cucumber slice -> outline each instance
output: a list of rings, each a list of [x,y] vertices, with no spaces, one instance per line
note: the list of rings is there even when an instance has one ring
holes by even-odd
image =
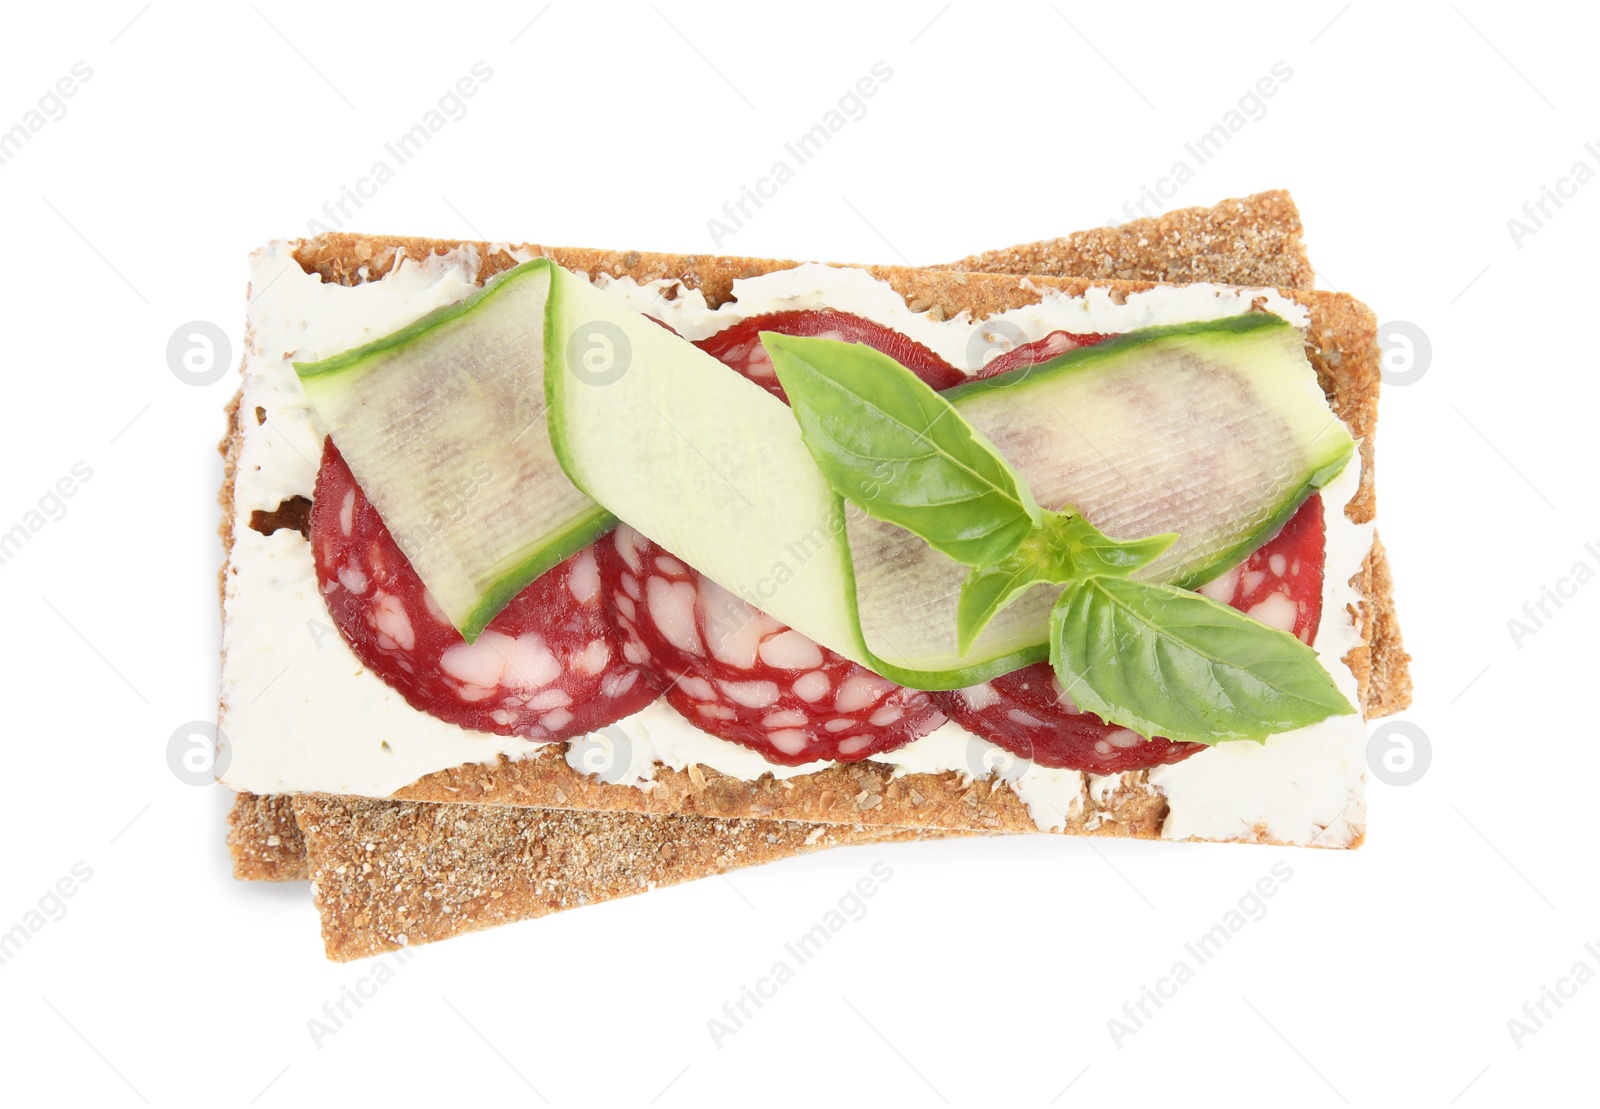
[[[1175,531],[1180,537],[1169,550],[1133,577],[1187,587],[1200,586],[1239,562],[1280,528],[1308,496],[1338,474],[1354,452],[1353,439],[1330,410],[1304,354],[1301,333],[1276,316],[1256,313],[1206,323],[1146,329],[1072,352],[1046,364],[962,385],[945,395],[1022,472],[1040,505],[1057,510],[1070,504],[1104,532],[1122,540]],[[1059,589],[1036,588],[995,617],[965,659],[957,656],[954,631],[959,587],[968,571],[901,529],[866,517],[850,521],[849,540],[858,577],[857,606],[867,648],[902,672],[981,668],[991,674],[1048,656],[1048,641],[1042,632]]]
[[[776,618],[897,682],[938,690],[973,684],[1048,656],[1048,613],[1059,589],[1040,588],[1002,612],[965,656],[957,650],[954,615],[965,569],[902,529],[850,512],[827,487],[802,443],[794,416],[773,397],[581,281],[557,275],[552,284],[547,349],[552,443],[573,482],[621,518]],[[1327,406],[1294,328],[1275,316],[1253,315],[1209,323],[1150,329],[1066,355],[1050,364],[959,387],[948,395],[1022,472],[1041,505],[1074,505],[1107,533],[1124,538],[1174,531],[1185,537],[1140,577],[1196,585],[1246,556],[1349,460],[1354,442]],[[633,345],[634,371],[598,385],[562,355],[569,337],[597,327],[625,334]]]
[[[551,441],[573,483],[652,540],[688,560],[699,571],[817,641],[865,663],[868,657],[854,617],[852,569],[844,537],[844,510],[809,454],[791,410],[769,392],[585,281],[557,269],[551,287],[546,340]],[[595,374],[574,356],[602,334],[628,353],[619,373]]]
[[[615,518],[571,485],[551,450],[544,410],[544,322],[553,265],[540,258],[509,271],[473,295],[435,311],[397,333],[323,361],[295,366],[303,385],[347,463],[442,610],[469,642],[529,582],[615,525]]]

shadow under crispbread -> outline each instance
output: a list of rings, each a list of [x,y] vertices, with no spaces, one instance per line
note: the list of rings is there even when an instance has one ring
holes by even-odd
[[[256,799],[240,796],[229,839],[240,877],[304,877],[308,869],[284,832],[291,811],[307,829],[329,954],[347,958],[397,945],[445,935],[791,854],[823,843],[875,841],[903,835],[879,809],[892,798],[904,823],[945,830],[1036,830],[1009,790],[952,782],[940,793],[912,786],[897,798],[886,768],[848,767],[799,809],[713,774],[684,775],[676,807],[712,816],[650,816],[492,808],[496,804],[529,804],[528,764],[507,780],[506,765],[434,774],[410,791],[433,802],[471,797],[490,802],[491,822],[480,804],[404,805],[398,802],[332,798]],[[1304,287],[1311,279],[1296,211],[1285,193],[1272,193],[964,260],[956,265],[1135,280],[1158,279]],[[1368,440],[1377,373],[1370,314],[1353,302],[1325,297],[1309,351],[1326,385],[1346,385],[1342,415]],[[1378,545],[1362,582],[1374,602],[1365,615],[1372,657],[1352,658],[1370,716],[1403,706],[1409,687]],[[503,838],[626,843],[748,841],[759,849],[712,855],[688,850],[670,869],[651,851],[623,849],[617,869],[585,885],[587,869],[565,874],[560,851],[538,865],[505,861]],[[388,271],[399,254],[445,249],[454,243],[333,236],[307,243],[301,261],[333,281],[371,280]],[[1129,775],[1103,807],[1091,804],[1075,831],[1158,836],[1165,808],[1139,775]],[[434,893],[420,902],[432,910],[451,903],[451,911],[418,914],[416,896],[356,875],[384,871],[384,844],[367,845],[392,810],[391,837],[377,837],[414,861],[427,843],[453,860],[430,879]],[[563,264],[638,277],[676,276],[657,262],[671,256],[554,251]],[[498,880],[506,884],[490,902],[450,901],[451,875],[482,882],[469,863],[474,853],[499,860]],[[566,781],[564,761],[533,804],[604,806]],[[699,286],[713,303],[726,296],[732,279],[773,264],[741,260],[712,270]],[[963,284],[958,274],[901,288],[911,304]],[[800,823],[754,819],[752,813],[794,816]],[[1370,517],[1369,485],[1355,507]],[[803,821],[814,814],[833,824],[829,829]],[[857,820],[875,817],[875,828],[857,828]],[[520,888],[517,865],[531,868]],[[555,900],[538,891],[563,890]]]

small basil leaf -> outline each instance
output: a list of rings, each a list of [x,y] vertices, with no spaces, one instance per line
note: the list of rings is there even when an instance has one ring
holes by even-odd
[[[761,337],[801,428],[804,441],[833,490],[874,517],[906,528],[949,557],[966,565],[986,565],[1009,556],[1042,519],[1039,509],[1025,483],[993,445],[936,392],[892,358],[864,345],[762,332]]]
[[[994,616],[1029,588],[1052,580],[1048,566],[1037,561],[1035,552],[1026,542],[1017,552],[998,563],[972,569],[962,585],[958,600],[957,617],[957,637],[959,654],[965,655]]]
[[[1060,681],[1079,706],[1144,735],[1211,744],[1226,740],[1257,740],[1354,711],[1309,647],[1291,636],[1203,596],[1170,586],[1098,576],[1069,581],[1051,614],[1052,662]]]
[[[1126,576],[1154,561],[1178,539],[1178,533],[1170,532],[1134,540],[1120,540],[1109,537],[1080,515],[1054,514],[1059,516],[1059,522],[1054,525],[1057,542],[1066,548],[1072,569],[1071,578],[1100,574]]]

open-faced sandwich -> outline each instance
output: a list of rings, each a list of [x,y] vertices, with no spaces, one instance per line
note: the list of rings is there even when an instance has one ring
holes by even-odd
[[[1363,715],[1403,704],[1407,683],[1372,529],[1372,441],[1378,374],[1371,313],[1347,296],[1294,289],[1071,278],[328,236],[257,252],[245,379],[228,446],[222,780],[252,795],[301,796],[299,828],[340,840],[359,819],[415,846],[443,810],[479,806],[481,855],[528,848],[512,822],[546,821],[548,851],[618,853],[617,889],[665,879],[624,866],[640,843],[707,873],[761,840],[750,861],[855,836],[1039,830],[1346,847],[1361,841]],[[328,945],[341,956],[450,933],[385,926]],[[249,801],[263,829],[284,811]]]

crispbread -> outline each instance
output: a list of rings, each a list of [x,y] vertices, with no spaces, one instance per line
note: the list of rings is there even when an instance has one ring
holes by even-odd
[[[1189,208],[1112,227],[1097,228],[1062,237],[974,255],[940,268],[977,272],[1190,283],[1206,283],[1312,289],[1315,275],[1304,249],[1300,216],[1287,191],[1278,190],[1223,202],[1211,208]]]
[[[1369,720],[1394,714],[1410,706],[1413,691],[1409,654],[1405,651],[1393,598],[1393,581],[1385,548],[1375,533],[1372,547],[1365,565],[1367,605],[1362,608],[1362,634],[1370,643],[1364,715]]]
[[[302,794],[293,803],[309,849],[309,870],[329,958],[346,960],[520,920],[842,844],[907,840],[928,835],[914,831],[824,824],[548,811],[497,806],[406,803]],[[359,858],[349,853],[359,843]]]
[[[961,264],[990,268],[1128,278],[1208,280],[1221,283],[1307,285],[1312,277],[1300,243],[1300,219],[1286,193],[1268,193],[1206,209],[1194,209],[1128,225],[978,257]],[[315,812],[314,852],[330,872],[373,857],[363,845],[368,829],[389,809],[396,814],[393,827],[407,829],[399,841],[383,836],[377,854],[402,840],[411,853],[428,844],[441,848],[447,835],[414,815],[427,810],[397,802],[300,797],[293,804],[305,820]],[[343,889],[319,898],[330,956],[349,957],[394,946],[395,924],[408,919],[404,895],[369,889],[364,897]],[[305,863],[290,854],[291,839],[281,833],[290,805],[286,799],[257,799],[241,794],[231,818],[230,842],[240,877],[301,877]],[[1369,716],[1403,708],[1409,693],[1405,654],[1400,647],[1380,545],[1374,544],[1369,595],[1377,601],[1364,616],[1371,626],[1372,658],[1364,693]],[[412,942],[552,910],[527,892],[552,879],[548,867],[538,879],[502,869],[497,880],[509,883],[495,905],[433,916],[433,924],[410,932]],[[550,820],[554,835],[580,822],[590,840],[617,843],[625,824],[643,830],[640,820],[673,827],[672,835],[693,838],[704,821],[694,818],[621,817],[606,813],[539,814],[523,809],[514,814],[522,821]],[[394,265],[393,241],[356,241],[344,262],[323,253],[318,267],[347,281],[363,264],[370,279]],[[494,855],[502,832],[489,822],[454,822],[450,848],[464,859]],[[591,882],[566,872],[569,905],[628,891]],[[743,856],[735,865],[791,854],[789,829],[779,826],[759,858]],[[1127,811],[1134,822],[1158,827],[1164,809],[1144,792],[1145,804]],[[882,834],[836,825],[830,835],[837,842],[879,839]],[[435,824],[446,815],[504,811],[454,804],[432,806]],[[758,831],[765,821],[717,822],[730,835],[743,836],[747,826]],[[450,899],[449,881],[434,875],[435,897]],[[345,820],[332,818],[335,801],[348,807]],[[673,881],[696,876],[680,868]],[[699,873],[720,872],[718,867],[704,864]],[[1127,792],[1142,793],[1132,781]]]
[[[260,796],[242,792],[237,794],[227,819],[228,829],[226,840],[233,863],[233,877],[243,880],[280,881],[303,880],[309,876],[307,848],[295,816],[292,796]]]

